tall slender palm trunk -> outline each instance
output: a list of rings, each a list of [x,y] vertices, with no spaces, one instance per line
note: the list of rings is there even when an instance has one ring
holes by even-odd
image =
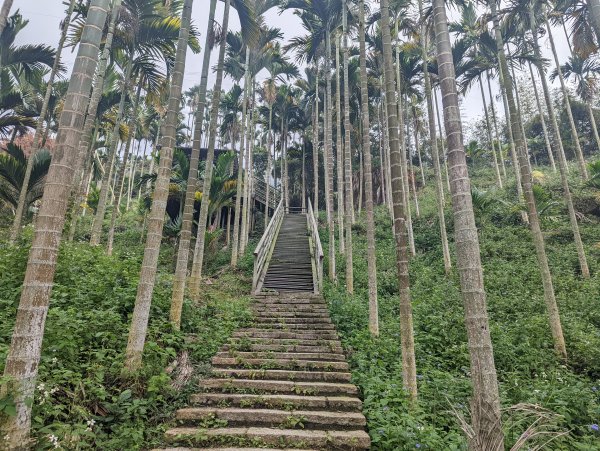
[[[133,67],[131,60],[127,65],[123,78],[122,91],[118,111],[109,146],[108,158],[113,162],[118,159],[118,147],[121,125],[124,115],[128,89]],[[104,219],[106,211],[106,204],[108,200],[108,194],[112,173],[110,170],[108,174],[105,173],[106,181],[103,176],[102,185],[95,217],[92,226],[90,241],[90,245],[95,246],[100,244]],[[114,164],[111,162],[111,171]]]
[[[315,96],[313,126],[313,184],[314,200],[313,205],[315,217],[318,219],[319,199],[319,149],[320,145],[319,140],[319,68],[317,64],[315,79]]]
[[[246,57],[244,67],[244,89],[242,103],[241,132],[240,133],[240,149],[238,155],[238,169],[236,189],[236,198],[234,214],[233,242],[232,246],[231,263],[231,267],[236,267],[238,262],[240,245],[240,230],[242,222],[242,202],[244,182],[244,163],[246,132],[246,125],[248,120],[247,111],[250,83],[248,67],[250,58],[250,51],[246,48]],[[192,267],[192,274],[194,274],[194,270]]]
[[[441,157],[444,163],[444,167],[446,186],[448,192],[450,193],[450,181],[448,167],[447,158],[447,154],[444,142],[444,135],[442,129],[442,122],[440,119],[440,111],[439,107],[437,94],[434,92],[433,96],[434,100],[437,121],[439,134],[440,137]],[[506,176],[506,172],[504,175]]]
[[[31,409],[40,359],[45,325],[53,284],[59,250],[73,177],[76,152],[81,134],[87,102],[98,60],[99,49],[108,12],[109,0],[93,0],[90,5],[64,103],[63,112],[60,116],[57,143],[47,177],[30,252],[4,373],[6,383],[0,391],[0,397],[10,396],[15,404],[15,416],[4,415],[0,426],[4,449],[9,451],[30,449],[29,433],[31,422]]]
[[[335,42],[336,86],[336,149],[337,183],[336,187],[337,203],[338,228],[339,238],[339,249],[341,254],[345,254],[346,244],[344,237],[345,230],[344,223],[345,196],[344,173],[344,151],[346,143],[342,139],[342,119],[341,96],[342,85],[340,63],[340,48],[341,36],[336,36]],[[346,8],[342,5],[342,9]]]
[[[532,83],[536,105],[540,118],[540,122],[542,126],[547,153],[553,172],[557,172],[557,170],[551,145],[544,112],[541,103],[537,86],[537,82],[535,78],[531,63],[528,63],[528,66]]]
[[[494,135],[495,140],[498,146],[498,155],[500,160],[503,176],[506,180],[507,174],[505,160],[502,148],[498,126],[495,105],[494,99],[492,93],[490,78],[488,73],[486,78],[489,96],[490,100],[490,104],[494,129],[495,134]]]
[[[116,176],[115,187],[116,193],[111,216],[107,241],[107,255],[112,255],[114,240],[116,218],[120,211],[120,205],[122,197],[125,173],[127,167],[127,163],[130,153],[131,148],[137,129],[137,112],[139,105],[142,88],[142,82],[140,81],[138,85],[137,91],[133,107],[133,115],[128,126],[129,133],[123,155],[123,161]]]
[[[332,140],[332,108],[333,104],[332,99],[331,86],[332,78],[330,69],[326,66],[326,84],[325,107],[326,128],[325,151],[325,158],[327,175],[326,186],[327,211],[329,235],[329,278],[333,281],[337,280],[336,271],[335,233],[335,226],[333,218],[333,170],[334,162]],[[331,60],[331,43],[330,30],[326,31],[327,65]]]
[[[425,93],[428,117],[429,134],[434,170],[436,189],[436,200],[438,219],[440,230],[440,237],[442,246],[445,274],[449,276],[452,266],[447,235],[444,210],[444,191],[437,143],[436,124],[436,119],[434,113],[434,105],[432,97],[433,96],[430,75],[428,69],[428,54],[429,46],[428,35],[424,22],[421,26],[421,40],[422,38],[421,50],[422,60],[424,61],[423,68],[423,74],[425,89]],[[418,0],[419,12],[419,16],[422,22],[423,14],[423,0]]]
[[[501,189],[503,188],[503,184],[497,157],[495,149],[494,141],[492,137],[491,127],[489,117],[487,105],[483,83],[480,76],[478,82],[480,87],[480,91],[483,104],[484,114],[486,126],[486,130],[488,135],[489,146],[493,156],[494,166],[496,176],[496,180],[499,188]]]
[[[270,182],[272,170],[272,158],[273,136],[272,124],[273,108],[273,103],[269,101],[269,126],[267,142],[267,166],[265,176],[266,189],[265,200],[265,204],[264,227],[265,231],[269,222],[270,212],[269,214],[270,194]]]
[[[135,373],[140,369],[147,330],[153,290],[156,278],[156,273],[163,227],[168,196],[173,152],[176,142],[176,129],[179,114],[192,10],[193,0],[185,0],[183,6],[175,61],[171,79],[167,111],[163,129],[163,144],[160,150],[160,157],[157,180],[152,201],[152,205],[148,220],[148,229],[135,304],[129,334],[123,371],[125,375]]]
[[[197,109],[194,113],[194,127],[192,149],[189,168],[181,227],[171,301],[170,320],[176,329],[180,329],[183,302],[187,277],[189,257],[194,211],[195,196],[198,179],[198,168],[199,164],[202,134],[202,126],[206,105],[207,87],[211,53],[212,52],[211,43],[214,38],[213,31],[213,26],[216,8],[216,0],[210,0],[208,23],[204,49]]]
[[[433,0],[433,9],[436,44],[447,140],[451,185],[452,205],[454,212],[457,260],[464,310],[471,366],[471,377],[473,385],[473,396],[471,402],[471,419],[474,435],[470,438],[469,449],[476,450],[497,451],[504,450],[498,386],[488,318],[479,243],[472,203],[470,181],[468,173],[464,148],[456,81],[449,31],[444,0]]]
[[[567,355],[557,303],[555,297],[552,278],[546,254],[544,241],[532,187],[533,183],[528,158],[525,152],[518,114],[513,93],[512,81],[504,51],[499,19],[495,0],[489,1],[493,21],[495,37],[500,65],[500,74],[504,84],[504,88],[515,145],[519,160],[522,188],[527,206],[529,223],[535,248],[543,285],[545,302],[548,313],[550,326],[554,341],[555,350],[560,357],[566,359]]]
[[[209,129],[209,138],[206,163],[202,187],[202,193],[203,193],[199,216],[197,236],[195,246],[190,281],[190,294],[194,300],[198,300],[204,255],[205,236],[208,218],[208,212],[210,201],[210,189],[212,182],[212,178],[215,149],[219,108],[223,77],[226,40],[224,39],[220,42],[215,84],[213,90],[213,97],[211,103],[211,113]],[[230,5],[230,0],[226,0],[223,16],[222,27],[223,36],[226,36],[228,29]]]
[[[20,192],[16,211],[10,234],[9,241],[11,244],[15,241],[19,234],[25,209],[26,199],[27,194],[35,157],[40,146],[44,123],[46,117],[55,79],[60,67],[62,51],[66,40],[71,17],[75,4],[75,0],[70,0],[69,8],[62,26],[61,36],[56,51],[55,60],[48,80],[45,94],[40,114],[37,120],[33,141],[33,150],[27,160],[26,168]],[[0,24],[6,23],[6,17],[0,17]],[[0,14],[4,14],[3,10]]]
[[[353,213],[354,209],[353,202],[353,187],[352,182],[353,178],[352,169],[351,151],[350,122],[350,100],[349,77],[349,48],[348,37],[347,0],[343,0],[343,68],[344,80],[343,84],[344,94],[344,163],[345,209],[345,224],[346,258],[345,273],[346,291],[351,294],[354,292],[352,233]]]
[[[379,336],[379,323],[377,289],[377,276],[375,242],[375,231],[373,197],[372,166],[372,160],[370,136],[370,125],[366,59],[365,7],[364,0],[359,0],[359,30],[358,34],[359,40],[360,85],[362,122],[362,143],[364,159],[365,196],[366,218],[367,252],[369,309],[369,331],[374,336]]]
[[[394,74],[391,37],[389,25],[390,21],[389,4],[388,0],[381,0],[381,25],[383,40],[383,53],[386,100],[389,134],[393,197],[393,220],[396,244],[396,252],[400,299],[400,326],[403,384],[411,400],[415,403],[417,396],[416,367],[412,311],[410,292],[408,256],[408,233],[407,228],[405,186],[402,179],[402,171],[401,146],[399,140],[399,132],[400,126],[397,115],[399,110],[396,101],[396,88],[394,84]]]
[[[560,173],[564,199],[566,203],[570,222],[581,271],[584,278],[589,278],[590,274],[586,256],[579,230],[576,213],[573,202],[568,180],[568,169],[561,136],[554,107],[541,61],[537,35],[537,31],[534,28],[533,33],[534,54],[537,58],[538,63],[536,65],[540,74],[541,83],[544,96],[549,115],[553,141],[558,148],[558,164]],[[530,10],[529,16],[533,18],[533,11]]]
[[[567,89],[562,71],[555,44],[552,31],[548,20],[546,16],[545,21],[546,28],[554,60],[564,99],[565,106],[571,130],[573,144],[575,145],[576,155],[582,178],[585,180],[589,179],[586,163],[580,143],[579,136],[572,112],[568,89]]]

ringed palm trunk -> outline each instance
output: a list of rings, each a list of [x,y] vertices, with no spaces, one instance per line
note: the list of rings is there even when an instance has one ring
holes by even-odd
[[[315,100],[313,120],[313,182],[314,200],[313,205],[315,217],[318,219],[319,197],[319,68],[317,64],[315,82]]]
[[[339,249],[341,254],[345,254],[346,244],[344,238],[345,229],[344,226],[344,212],[345,206],[344,202],[346,194],[344,191],[344,149],[346,144],[342,139],[342,121],[341,94],[342,86],[340,68],[340,45],[341,35],[335,38],[336,54],[335,60],[336,62],[336,144],[337,166],[337,204],[339,243]],[[341,8],[345,9],[345,5]]]
[[[249,233],[249,217],[251,210],[251,200],[252,165],[252,155],[254,139],[254,116],[253,112],[248,112],[248,125],[246,129],[246,143],[245,147],[246,161],[246,167],[243,190],[244,202],[242,208],[242,220],[241,231],[239,241],[238,258],[244,254]],[[255,98],[254,77],[250,76],[249,80],[252,97],[252,104],[254,104]],[[289,207],[289,197],[287,173],[287,165],[286,163],[285,176],[286,201]]]
[[[449,249],[444,212],[444,191],[437,143],[436,124],[436,119],[434,113],[434,107],[432,97],[431,79],[428,70],[428,52],[429,46],[428,35],[424,23],[421,27],[422,44],[421,49],[423,63],[423,71],[428,119],[429,131],[436,187],[436,199],[438,219],[439,224],[443,255],[444,266],[446,275],[450,275],[452,264]],[[423,18],[423,1],[419,0],[419,17]]]
[[[220,43],[215,85],[213,89],[213,97],[211,105],[211,111],[207,157],[205,166],[205,170],[202,188],[203,193],[198,224],[198,228],[190,281],[190,294],[194,300],[198,300],[203,263],[205,238],[210,200],[210,189],[212,182],[212,176],[217,130],[217,125],[221,92],[224,68],[223,70],[226,43],[224,38]],[[226,0],[223,16],[222,30],[223,36],[226,36],[228,28],[230,5],[230,0]]]
[[[568,180],[568,171],[567,162],[564,151],[562,139],[557,121],[557,116],[555,112],[550,92],[541,62],[540,53],[536,31],[532,29],[534,41],[534,55],[539,62],[536,66],[539,72],[545,101],[549,115],[553,141],[558,147],[558,160],[564,199],[566,203],[570,222],[581,271],[584,278],[589,278],[590,274],[586,256],[580,234],[576,213],[573,202]],[[530,17],[533,17],[533,11],[530,10]]]
[[[167,111],[162,133],[163,137],[157,178],[150,213],[148,217],[148,228],[144,253],[137,293],[129,334],[123,371],[124,376],[138,372],[141,366],[153,291],[156,278],[156,273],[169,189],[173,152],[176,141],[176,128],[178,121],[190,26],[193,0],[184,0],[174,68],[172,73]]]
[[[495,0],[490,0],[490,5],[494,26],[495,37],[500,65],[500,71],[504,85],[504,89],[508,106],[516,150],[519,160],[522,187],[528,212],[528,218],[542,279],[545,301],[556,352],[561,358],[566,359],[567,355],[558,308],[555,297],[552,278],[546,254],[544,241],[532,187],[533,184],[528,160],[523,142],[523,138],[519,124],[519,119],[512,88],[512,81],[502,43],[502,38]]]
[[[130,59],[124,74],[122,92],[120,100],[118,112],[112,135],[112,139],[108,156],[112,163],[116,160],[120,133],[120,127],[123,119],[128,88],[133,68],[133,65]],[[90,245],[95,246],[99,245],[101,240],[102,230],[108,197],[109,190],[111,171],[103,177],[101,190],[96,214],[93,222],[90,240]],[[106,177],[106,184],[104,182]]]
[[[445,126],[447,133],[448,154],[451,182],[451,191],[455,225],[457,263],[463,302],[471,366],[471,377],[473,385],[473,397],[471,403],[471,419],[474,435],[470,439],[469,448],[473,450],[499,451],[504,449],[498,386],[488,319],[482,267],[480,257],[480,250],[472,203],[470,181],[466,163],[454,66],[444,0],[433,0],[434,23],[439,73],[441,84]]]
[[[45,323],[52,289],[58,254],[73,177],[76,152],[87,106],[87,102],[98,60],[99,49],[109,6],[109,0],[93,0],[89,8],[70,82],[64,103],[63,112],[60,116],[57,143],[47,177],[30,252],[11,342],[3,375],[9,382],[2,387],[0,397],[11,396],[15,402],[16,414],[12,416],[3,416],[1,425],[4,450],[21,450],[29,447],[29,433],[31,422],[31,409],[41,352]]]
[[[49,78],[40,114],[36,124],[36,128],[33,140],[33,150],[28,159],[20,193],[18,201],[17,208],[10,235],[9,242],[12,243],[16,240],[19,234],[25,209],[26,199],[35,156],[40,146],[44,123],[47,113],[54,81],[60,67],[61,55],[66,39],[71,17],[75,4],[75,0],[71,0],[69,6],[66,17],[63,23],[61,34],[56,52],[55,59]],[[0,18],[0,24],[6,24],[6,16]],[[5,1],[4,9],[7,2]],[[10,4],[7,8],[10,9]]]
[[[269,129],[267,141],[267,167],[265,177],[266,188],[265,201],[265,209],[264,228],[266,231],[269,221],[270,187],[270,183],[272,168],[272,157],[273,137],[272,123],[273,103],[269,101]]]
[[[537,82],[535,78],[531,63],[528,63],[529,70],[532,82],[532,85],[536,102],[536,104],[539,114],[543,132],[546,147],[548,156],[553,172],[556,172],[557,170],[552,150],[545,118],[544,112],[540,101],[539,94],[537,86]]]
[[[403,384],[412,401],[416,402],[417,394],[416,368],[413,325],[408,266],[408,238],[404,191],[405,186],[402,180],[402,171],[401,146],[399,140],[398,108],[395,100],[396,90],[394,84],[394,74],[392,48],[390,29],[389,0],[381,0],[381,24],[383,43],[384,74],[390,147],[393,199],[393,220],[396,243],[396,251],[400,298],[400,322]]]
[[[568,90],[566,86],[560,63],[558,57],[550,25],[547,18],[545,18],[545,23],[558,75],[564,99],[565,107],[569,121],[570,129],[571,127],[572,140],[575,146],[579,168],[583,179],[586,180],[589,178],[586,164],[580,142],[579,137],[573,116],[570,103]]]
[[[505,180],[507,176],[505,161],[502,149],[502,146],[498,129],[497,119],[492,92],[490,78],[488,73],[486,79],[487,83],[491,109],[493,125],[494,125],[495,139],[497,143],[498,147],[498,153],[502,169],[502,173]]]
[[[137,112],[139,105],[142,87],[142,83],[140,80],[137,90],[136,96],[133,107],[133,116],[128,127],[129,134],[123,155],[123,161],[116,176],[115,189],[115,199],[112,210],[107,242],[107,255],[112,255],[116,218],[119,213],[122,196],[125,173],[132,143],[137,130]]]
[[[440,139],[441,157],[444,163],[444,167],[446,184],[447,191],[450,192],[450,181],[448,169],[447,158],[447,153],[445,147],[442,129],[442,122],[440,119],[440,112],[437,95],[434,92],[434,100],[437,120]]]
[[[486,130],[488,135],[488,139],[490,147],[493,157],[497,183],[499,188],[501,189],[503,188],[503,184],[498,163],[498,159],[496,154],[494,141],[493,141],[487,105],[483,83],[480,76],[478,82],[480,87],[480,91],[483,103],[485,121],[486,125]]]
[[[375,233],[373,197],[372,166],[372,160],[370,136],[370,126],[366,58],[365,19],[364,0],[360,0],[359,5],[359,44],[360,86],[362,118],[362,140],[364,160],[365,196],[366,218],[367,250],[368,278],[369,312],[369,331],[374,337],[379,335],[376,256],[375,249]]]
[[[352,295],[354,291],[353,284],[353,256],[352,239],[353,207],[352,163],[351,159],[350,114],[350,105],[349,74],[348,64],[349,52],[347,14],[347,0],[343,1],[343,25],[344,41],[343,45],[344,97],[344,132],[345,136],[344,147],[344,168],[345,204],[345,229],[346,251],[346,266],[345,270],[346,282],[346,291]]]
[[[180,236],[179,240],[176,266],[174,278],[170,312],[170,321],[176,329],[180,329],[182,310],[188,267],[196,188],[198,181],[198,171],[202,133],[202,125],[206,103],[206,95],[211,52],[210,44],[213,38],[212,25],[214,21],[216,6],[216,0],[211,0],[209,10],[209,16],[203,58],[200,86],[198,94],[199,101],[194,120],[195,122],[192,149],[186,189]]]
[[[335,234],[335,227],[333,217],[333,168],[334,162],[332,144],[332,107],[331,78],[331,71],[326,66],[326,87],[325,106],[326,128],[325,153],[325,158],[327,175],[326,186],[327,211],[329,235],[329,278],[333,281],[337,280],[336,271]],[[331,40],[329,30],[326,30],[327,61],[331,61]]]
[[[0,35],[1,35],[6,25],[9,13],[13,3],[13,0],[4,0],[4,1],[0,10]]]
[[[240,232],[242,216],[242,205],[244,174],[243,165],[244,161],[245,147],[247,116],[247,107],[249,92],[249,76],[248,69],[250,54],[248,47],[246,50],[246,59],[244,67],[244,90],[242,104],[242,113],[240,139],[240,150],[238,154],[238,172],[236,188],[236,197],[234,219],[233,240],[231,260],[231,266],[236,267],[239,256],[240,240]],[[192,273],[194,271],[192,267]]]
[[[504,438],[502,430],[498,384],[488,317],[479,244],[471,196],[471,189],[463,141],[462,128],[450,38],[444,0],[434,0],[433,7],[438,64],[440,75],[444,113],[444,120],[447,134],[448,154],[451,179],[450,183],[455,226],[457,262],[463,301],[471,367],[471,379],[473,383],[473,397],[471,403],[471,419],[474,435],[470,438],[469,449],[497,451],[504,450]]]

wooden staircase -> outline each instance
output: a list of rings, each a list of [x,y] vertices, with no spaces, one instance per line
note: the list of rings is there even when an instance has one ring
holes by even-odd
[[[272,290],[280,292],[314,291],[313,271],[307,227],[307,218],[305,214],[286,214],[283,219],[270,261],[263,286],[263,290]]]
[[[284,449],[305,450],[364,450],[370,448],[370,439],[365,430],[366,420],[362,413],[357,387],[351,383],[351,377],[336,331],[329,317],[327,307],[322,297],[313,293],[259,294],[254,303],[255,321],[252,327],[239,330],[212,360],[213,376],[200,382],[200,392],[192,396],[192,406],[178,411],[176,416],[179,426],[166,432],[165,439],[173,448],[164,449],[174,451],[229,450]]]

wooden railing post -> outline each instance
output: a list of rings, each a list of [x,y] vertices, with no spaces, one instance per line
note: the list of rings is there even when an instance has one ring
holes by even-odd
[[[320,239],[317,221],[316,222],[310,198],[308,199],[307,216],[308,227],[311,237],[311,257],[312,255],[315,271],[315,293],[321,293],[323,289],[323,261],[324,255]]]

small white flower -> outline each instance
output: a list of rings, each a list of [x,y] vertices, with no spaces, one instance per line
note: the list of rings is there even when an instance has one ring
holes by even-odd
[[[92,419],[87,421],[87,425],[90,427],[93,427],[96,423],[94,419]]]
[[[45,384],[43,383],[39,383],[37,387],[39,391],[43,391],[45,388]]]
[[[53,364],[56,364],[58,361],[57,357],[53,357],[51,361]]]
[[[10,439],[10,435],[8,434],[7,434],[3,437],[4,441],[8,441]]]
[[[51,389],[49,393],[52,395],[52,394],[56,393],[59,389],[56,387],[55,387]]]

